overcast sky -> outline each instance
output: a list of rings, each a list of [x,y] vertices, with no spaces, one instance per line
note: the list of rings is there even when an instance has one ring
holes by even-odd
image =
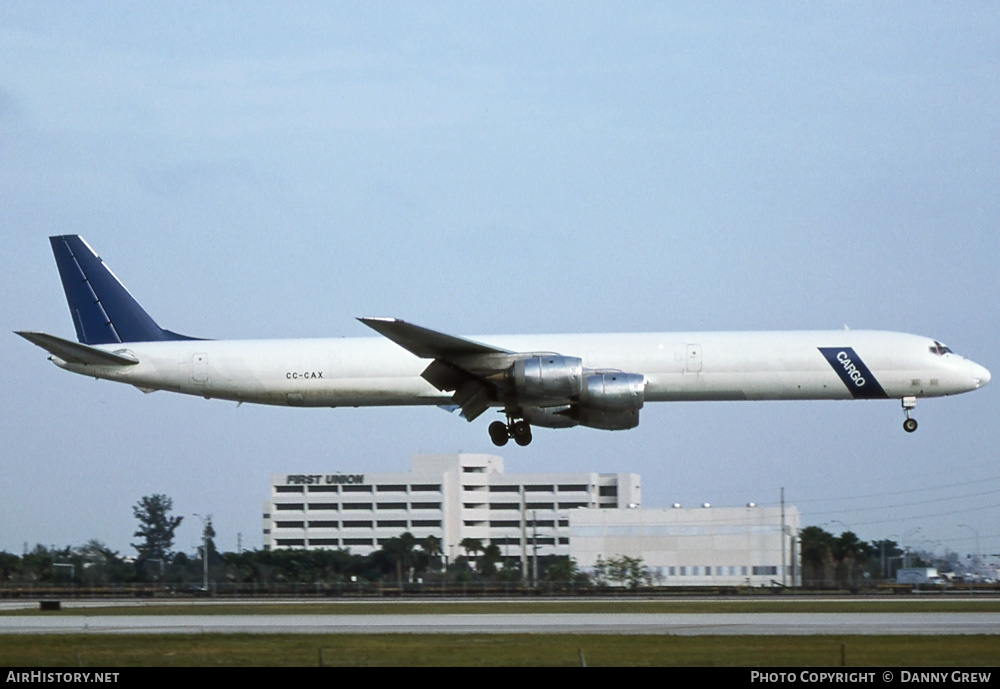
[[[355,316],[395,316],[454,334],[836,328],[901,330],[931,336],[996,372],[1000,187],[1000,10],[996,3],[149,3],[0,3],[0,326],[1,425],[0,551],[101,540],[123,554],[134,554],[132,504],[152,492],[172,496],[176,514],[212,513],[223,549],[261,547],[261,510],[271,473],[402,471],[414,452],[492,452],[485,415],[472,424],[433,408],[316,410],[258,407],[133,389],[62,372],[12,330],[74,334],[47,236],[82,233],[163,328],[211,338],[369,336]],[[999,383],[979,392],[917,405],[918,433],[905,434],[898,401],[650,404],[632,432],[538,429],[531,447],[500,450],[509,472],[588,471],[641,473],[645,506],[775,504],[781,487],[808,524],[933,550],[1000,552]],[[194,551],[201,524],[189,515],[178,532],[177,549]]]

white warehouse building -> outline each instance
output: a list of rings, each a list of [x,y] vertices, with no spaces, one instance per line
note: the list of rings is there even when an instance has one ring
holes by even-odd
[[[365,474],[352,473],[272,474],[270,499],[264,506],[264,548],[343,548],[364,556],[380,548],[387,540],[409,531],[419,541],[431,535],[439,538],[444,556],[450,561],[464,553],[460,545],[464,538],[477,539],[484,545],[495,544],[507,558],[526,554],[572,556],[583,571],[592,571],[599,561],[625,556],[641,557],[655,585],[760,585],[775,582],[797,585],[799,576],[795,548],[799,526],[798,510],[772,507],[642,509],[640,476],[630,473],[605,474],[592,472],[507,474],[499,455],[463,454],[415,454],[409,472]]]
[[[593,572],[599,562],[624,557],[641,558],[653,585],[763,586],[777,584],[788,586],[801,586],[797,547],[800,518],[797,508],[765,507],[750,505],[745,507],[711,507],[597,511],[581,510],[574,512],[570,519],[571,553],[582,571]]]

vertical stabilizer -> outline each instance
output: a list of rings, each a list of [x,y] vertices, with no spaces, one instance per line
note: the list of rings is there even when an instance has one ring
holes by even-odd
[[[160,328],[139,304],[83,238],[77,235],[50,236],[50,241],[60,274],[79,342],[90,345],[130,342],[195,339]]]

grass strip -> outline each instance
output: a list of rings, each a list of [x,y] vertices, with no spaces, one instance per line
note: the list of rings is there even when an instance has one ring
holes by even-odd
[[[579,666],[581,654],[588,666],[741,666],[745,667],[840,666],[842,643],[848,666],[994,666],[1000,656],[1000,636],[793,636],[689,637],[673,636],[441,634],[341,635],[173,634],[129,636],[73,634],[69,635],[0,635],[0,666],[41,667],[180,667],[314,666],[440,666]]]

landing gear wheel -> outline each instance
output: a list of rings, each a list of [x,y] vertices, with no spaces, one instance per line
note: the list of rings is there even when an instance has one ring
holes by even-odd
[[[918,425],[917,420],[910,418],[910,412],[916,405],[917,399],[914,395],[901,398],[902,406],[906,419],[903,424],[903,427],[906,432],[911,433],[917,429]]]
[[[506,445],[509,440],[510,436],[507,425],[500,421],[495,421],[489,425],[488,431],[493,444],[499,447]]]
[[[532,437],[530,425],[527,421],[522,420],[513,423],[510,428],[510,434],[519,446],[526,446],[531,443]]]

